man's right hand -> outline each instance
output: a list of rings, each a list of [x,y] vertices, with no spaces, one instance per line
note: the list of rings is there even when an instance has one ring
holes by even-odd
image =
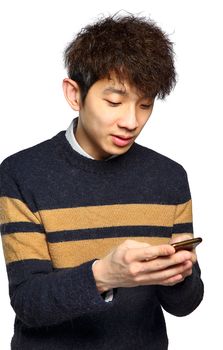
[[[192,267],[195,262],[192,252],[183,250],[175,253],[175,249],[169,244],[157,245],[151,245],[133,240],[128,239],[121,244],[103,258],[96,261],[92,268],[97,287],[100,293],[102,293],[112,288],[125,287],[133,287],[143,285],[160,285],[171,286],[184,280],[188,276],[192,274]]]

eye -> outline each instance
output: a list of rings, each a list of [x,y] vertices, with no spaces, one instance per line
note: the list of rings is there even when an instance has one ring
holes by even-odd
[[[106,100],[109,104],[110,105],[113,107],[115,107],[121,104],[122,103],[117,103],[107,100]]]
[[[141,105],[142,109],[150,109],[152,106],[152,104],[147,104],[149,105],[145,104],[143,104]]]

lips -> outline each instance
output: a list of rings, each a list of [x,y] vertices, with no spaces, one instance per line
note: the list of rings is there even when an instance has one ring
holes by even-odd
[[[113,142],[116,146],[120,146],[122,147],[127,145],[132,141],[133,137],[128,137],[127,139],[126,135],[124,138],[124,136],[120,136],[112,135],[112,138]]]
[[[127,140],[132,138],[132,136],[126,137],[127,136],[113,135],[114,136],[124,140]]]

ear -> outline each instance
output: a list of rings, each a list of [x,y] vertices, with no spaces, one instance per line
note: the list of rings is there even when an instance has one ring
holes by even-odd
[[[63,89],[64,95],[68,103],[71,107],[72,109],[76,111],[80,111],[81,105],[81,98],[80,89],[77,83],[71,79],[67,78],[66,77],[63,81]]]

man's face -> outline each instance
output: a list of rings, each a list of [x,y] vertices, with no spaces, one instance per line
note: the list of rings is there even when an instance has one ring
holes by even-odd
[[[80,107],[78,124],[75,136],[78,142],[83,149],[95,159],[101,160],[115,154],[120,155],[125,153],[132,145],[151,115],[153,107],[154,99],[150,97],[139,96],[135,88],[127,83],[122,84],[111,74],[112,80],[104,79],[99,80],[91,86],[86,97],[84,106]]]

